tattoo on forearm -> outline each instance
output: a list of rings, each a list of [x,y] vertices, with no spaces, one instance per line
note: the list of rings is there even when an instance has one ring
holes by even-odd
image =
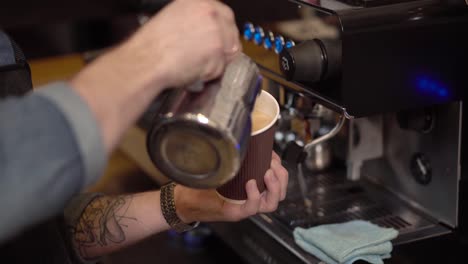
[[[74,227],[72,227],[72,238],[77,249],[81,256],[85,258],[90,257],[87,253],[89,248],[101,246],[102,247],[112,245],[112,243],[119,244],[126,240],[124,229],[127,225],[128,221],[137,221],[137,218],[127,217],[127,212],[132,202],[133,196],[129,195],[130,196],[104,197],[97,198],[90,203],[81,216],[78,224]]]

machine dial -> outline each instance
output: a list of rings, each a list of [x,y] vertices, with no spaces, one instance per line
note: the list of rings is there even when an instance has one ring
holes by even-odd
[[[413,176],[417,182],[423,185],[427,185],[431,182],[432,178],[432,173],[431,164],[427,156],[421,153],[417,153],[413,155],[413,156],[410,163],[410,169],[413,175]]]
[[[338,41],[332,40],[321,40],[315,39],[313,40],[305,41],[288,49],[283,49],[280,54],[279,59],[279,64],[282,72],[288,80],[307,82],[317,82],[326,79],[339,72],[341,65],[341,45]]]

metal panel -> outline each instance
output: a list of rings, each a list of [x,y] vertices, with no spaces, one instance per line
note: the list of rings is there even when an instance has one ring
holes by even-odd
[[[430,215],[439,221],[453,227],[457,227],[458,192],[460,172],[460,163],[461,103],[453,103],[435,107],[435,125],[430,133],[419,133],[414,131],[401,129],[398,124],[395,115],[385,115],[384,128],[385,159],[370,161],[365,164],[362,171],[363,175],[387,188],[403,199]],[[411,161],[416,153],[422,153],[430,164],[432,175],[431,181],[425,185],[417,182],[410,168]]]

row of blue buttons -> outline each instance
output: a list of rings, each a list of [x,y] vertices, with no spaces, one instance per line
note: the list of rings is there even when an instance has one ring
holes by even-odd
[[[290,48],[295,45],[294,41],[290,40],[285,41],[284,37],[280,35],[274,36],[273,32],[269,31],[265,32],[262,27],[256,26],[256,27],[251,23],[246,23],[243,29],[243,33],[244,39],[249,40],[253,40],[254,43],[258,45],[263,45],[263,47],[269,50],[273,48],[274,52],[278,54],[285,48]]]

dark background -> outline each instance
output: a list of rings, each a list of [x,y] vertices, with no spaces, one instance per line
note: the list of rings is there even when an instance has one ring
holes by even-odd
[[[4,30],[20,45],[28,59],[33,59],[102,49],[122,41],[139,27],[138,19],[142,15],[153,15],[170,1],[164,0],[59,0],[2,0],[0,6],[0,29]],[[287,17],[292,15],[278,10],[286,10],[282,6],[290,5],[287,0],[272,1],[268,0],[242,1],[232,0],[225,1],[234,11],[239,25],[253,16],[258,20],[268,21]]]

